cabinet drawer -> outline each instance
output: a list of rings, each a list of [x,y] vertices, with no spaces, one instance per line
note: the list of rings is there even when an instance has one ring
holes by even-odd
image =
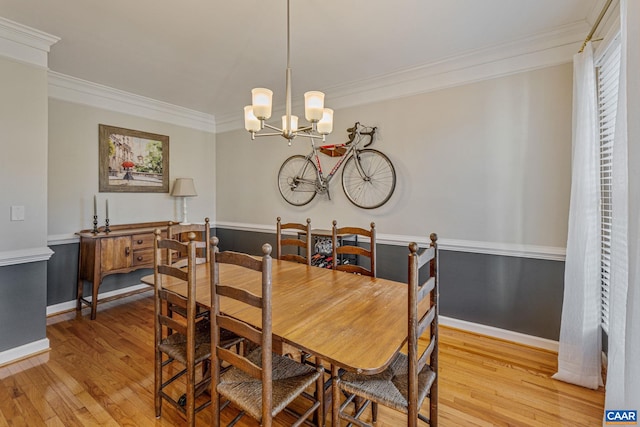
[[[153,248],[154,240],[154,234],[150,233],[146,233],[144,234],[140,234],[132,235],[132,241],[133,249],[136,250],[138,249]]]
[[[154,252],[153,248],[139,250],[133,251],[132,265],[135,266],[148,265],[153,266],[154,260]]]

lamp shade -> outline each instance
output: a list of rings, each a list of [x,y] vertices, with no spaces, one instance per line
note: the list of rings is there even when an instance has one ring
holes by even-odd
[[[195,189],[194,182],[192,178],[177,178],[174,183],[174,185],[172,189],[171,196],[178,197],[189,197],[198,196]]]

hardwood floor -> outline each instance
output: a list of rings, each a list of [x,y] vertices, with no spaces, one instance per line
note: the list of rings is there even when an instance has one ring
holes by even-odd
[[[182,417],[171,407],[164,405],[162,418],[155,419],[153,403],[153,334],[152,295],[145,294],[99,305],[97,320],[90,321],[88,308],[79,317],[73,312],[50,317],[47,322],[47,335],[50,340],[51,351],[0,368],[0,426],[164,426],[185,425]],[[556,368],[556,357],[554,353],[522,346],[441,326],[439,418],[442,426],[602,426],[604,389],[593,391],[550,379]],[[402,414],[380,407],[378,426],[402,426],[405,422]],[[206,409],[198,415],[198,425],[209,425],[210,412]],[[238,426],[256,426],[256,422],[244,417]],[[277,426],[288,426],[286,415],[277,420]],[[235,414],[229,407],[224,414],[229,421]]]

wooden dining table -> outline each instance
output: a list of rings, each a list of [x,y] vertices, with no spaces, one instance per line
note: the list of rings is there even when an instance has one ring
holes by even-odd
[[[406,342],[407,334],[407,285],[401,282],[358,275],[274,259],[272,266],[272,329],[274,337],[274,349],[284,348],[283,344],[289,344],[325,361],[349,371],[367,374],[373,374],[383,371]],[[219,276],[221,285],[230,285],[249,290],[257,295],[261,295],[261,274],[233,265],[221,264]],[[220,303],[220,310],[226,314],[257,327],[261,327],[261,314],[259,310],[222,297]],[[199,305],[208,308],[211,303],[210,293],[209,264],[199,264],[196,269],[196,300]],[[182,295],[186,295],[186,283],[164,275],[163,287]],[[144,283],[154,285],[154,275],[142,277]]]

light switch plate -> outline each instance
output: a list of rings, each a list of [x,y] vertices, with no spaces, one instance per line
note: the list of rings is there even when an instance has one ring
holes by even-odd
[[[11,221],[24,221],[25,217],[25,207],[23,206],[11,206]]]

